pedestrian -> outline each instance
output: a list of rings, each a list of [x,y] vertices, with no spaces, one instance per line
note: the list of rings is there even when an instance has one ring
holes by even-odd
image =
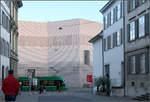
[[[110,96],[111,89],[110,88],[110,83],[109,74],[106,74],[106,82],[107,80],[106,88],[107,96]]]
[[[60,81],[57,81],[57,88],[58,92],[61,92],[61,86]]]
[[[39,94],[43,93],[43,85],[40,85],[39,90]]]
[[[9,74],[8,77],[3,80],[2,86],[2,90],[5,95],[5,102],[14,101],[16,101],[16,97],[18,94],[20,86],[19,83],[18,79],[13,76],[13,70],[9,70],[8,73]]]

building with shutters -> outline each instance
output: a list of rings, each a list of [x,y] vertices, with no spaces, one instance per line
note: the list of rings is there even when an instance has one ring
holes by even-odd
[[[150,1],[148,0],[127,0],[125,4],[125,63],[126,61],[125,66],[125,95],[130,96],[138,96],[145,93],[150,92],[149,87],[149,80],[150,74],[149,76],[150,60]]]
[[[7,71],[9,70],[10,66],[10,57],[9,59],[10,55],[10,1],[6,1],[2,0],[0,2],[0,87],[2,82],[2,81],[7,75]]]
[[[109,75],[110,82],[111,84],[110,89],[111,87],[111,96],[123,96],[124,94],[124,52],[123,35],[124,35],[123,30],[123,25],[124,21],[123,16],[123,0],[111,0],[99,11],[102,13],[103,17],[103,45],[102,45],[104,49],[104,54],[103,52],[104,60],[104,75]]]
[[[17,76],[17,71],[18,57],[18,34],[19,36],[18,29],[18,9],[23,6],[22,1],[23,0],[10,0],[10,9],[11,7],[10,16],[10,27],[11,25],[10,32],[10,44],[11,42],[10,47],[10,68],[14,70],[14,75]]]
[[[10,48],[11,50],[11,45],[13,44],[11,40],[11,38],[13,34],[12,32],[18,33],[17,32],[18,27],[17,24],[18,12],[18,8],[22,6],[22,1],[20,0],[1,0],[0,3],[0,88],[2,83],[2,82],[5,77],[7,77],[8,73],[8,71],[10,68],[14,69],[10,66],[14,66],[10,64],[12,62],[11,59],[15,60],[15,57],[12,58],[11,56],[15,54],[17,57],[17,54],[16,53],[11,51]],[[2,101],[2,97],[1,88],[0,91],[0,102]],[[15,45],[17,48],[17,43]],[[17,68],[16,66],[18,65],[16,65],[15,68]],[[16,21],[13,21],[14,20]]]
[[[100,23],[82,19],[71,19],[73,20],[69,20],[50,22],[45,22],[23,21],[19,21],[19,47],[18,51],[19,55],[18,75],[21,76],[28,76],[30,72],[33,76],[48,76],[57,75],[62,76],[65,80],[66,85],[69,87],[90,87],[88,86],[92,84],[89,82],[87,82],[87,75],[91,75],[92,74],[93,62],[92,56],[93,56],[92,50],[92,46],[88,41],[94,36],[102,29],[102,25]]]

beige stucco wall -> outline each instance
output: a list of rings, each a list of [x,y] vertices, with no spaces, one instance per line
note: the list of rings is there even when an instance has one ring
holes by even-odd
[[[35,22],[29,22],[21,21],[19,25],[22,26],[19,31],[20,35],[19,39],[20,39],[19,53],[20,62],[25,66],[20,66],[19,71],[20,69],[20,75],[24,75],[21,73],[25,72],[25,69],[30,69],[28,68],[29,64],[31,67],[35,65],[37,75],[43,76],[44,75],[58,75],[63,76],[65,80],[68,87],[82,87],[86,84],[90,84],[86,82],[86,75],[88,74],[92,74],[93,58],[92,50],[92,46],[88,41],[97,34],[99,33],[103,26],[99,23],[91,21],[80,19],[74,19],[72,20],[68,20],[52,22],[43,23]],[[84,65],[84,50],[89,50],[90,52],[90,65]],[[27,42],[28,44],[29,45],[23,47],[22,41],[24,40],[26,44]],[[26,67],[24,63],[27,63],[28,67],[27,65]],[[38,70],[41,70],[39,75]],[[61,27],[63,29],[58,29]],[[25,52],[29,52],[27,53],[25,55]],[[21,36],[25,36],[24,38]],[[28,56],[28,58],[25,57]]]

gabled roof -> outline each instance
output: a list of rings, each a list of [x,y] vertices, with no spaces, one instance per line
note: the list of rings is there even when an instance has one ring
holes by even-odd
[[[103,30],[95,36],[90,40],[87,42],[94,43],[95,42],[99,39],[103,37],[102,32],[103,34]]]
[[[109,0],[109,2],[99,11],[103,14],[108,8],[110,8],[111,5],[116,1],[118,0]]]

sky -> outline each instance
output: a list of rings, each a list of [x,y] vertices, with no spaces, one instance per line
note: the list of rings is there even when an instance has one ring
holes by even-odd
[[[75,19],[79,18],[94,21],[103,23],[103,18],[102,14],[98,11],[109,1],[23,1],[23,7],[20,8],[19,11],[18,19],[20,20],[31,21],[49,22],[54,21],[59,21],[64,20]]]

